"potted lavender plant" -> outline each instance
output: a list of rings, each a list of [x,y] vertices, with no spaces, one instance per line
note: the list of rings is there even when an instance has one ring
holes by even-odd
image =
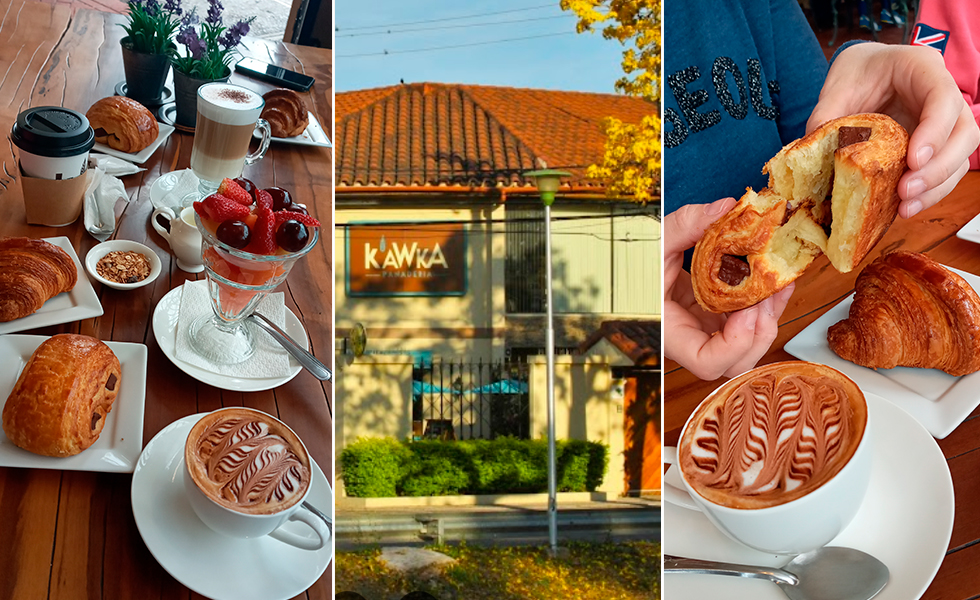
[[[177,42],[184,46],[184,51],[173,57],[176,110],[175,122],[178,127],[186,130],[195,128],[197,112],[197,89],[206,83],[217,81],[227,81],[231,74],[230,65],[233,61],[240,41],[248,32],[253,18],[242,20],[229,27],[224,26],[222,17],[223,7],[220,0],[208,0],[209,8],[204,21],[200,24],[193,10],[184,20],[182,28],[176,37]]]
[[[162,103],[165,84],[170,69],[171,59],[177,50],[172,40],[179,27],[182,11],[179,0],[166,0],[162,6],[158,0],[130,0],[128,4],[127,23],[122,25],[127,35],[121,39],[121,44],[126,81],[126,95],[147,106],[157,106]]]

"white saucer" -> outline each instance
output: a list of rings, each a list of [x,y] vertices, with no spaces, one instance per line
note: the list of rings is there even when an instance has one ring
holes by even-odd
[[[906,600],[919,598],[932,581],[942,562],[950,540],[954,513],[953,487],[947,463],[935,440],[913,417],[890,402],[866,391],[873,443],[872,474],[865,500],[851,524],[828,545],[851,547],[867,552],[882,561],[890,570],[890,581],[874,600]],[[663,502],[663,554],[768,566],[783,566],[789,559],[759,552],[732,541],[709,523],[701,513]],[[672,600],[723,598],[727,600],[785,600],[785,595],[772,582],[719,576],[664,573],[663,597]],[[665,485],[683,486],[674,466],[665,473]]]
[[[155,207],[160,206],[160,200],[175,188],[180,178],[183,174],[185,170],[181,170],[161,174],[152,184],[150,190],[150,196],[151,204]]]
[[[289,357],[290,373],[282,377],[247,378],[228,376],[213,372],[179,359],[176,355],[176,331],[180,308],[182,289],[179,285],[166,294],[158,303],[154,310],[152,325],[155,338],[162,351],[176,366],[189,375],[202,382],[223,389],[247,392],[273,389],[291,380],[302,370],[302,366],[293,358]],[[285,332],[303,348],[309,348],[308,336],[302,324],[289,308],[285,306]]]
[[[215,600],[271,600],[292,598],[309,588],[323,574],[333,557],[332,543],[317,551],[302,550],[268,537],[250,540],[230,538],[214,532],[200,521],[184,496],[183,469],[183,446],[190,429],[204,414],[198,414],[182,418],[163,429],[147,444],[140,457],[132,480],[132,503],[135,520],[141,535],[153,556],[173,577],[192,590]],[[332,513],[333,492],[321,469],[311,460],[314,471],[308,501],[328,514]],[[288,523],[285,527],[300,535],[310,531],[304,524]]]
[[[847,318],[854,298],[853,293],[817,319],[784,345],[785,351],[802,360],[823,364],[837,369],[855,381],[863,391],[875,393],[906,410],[936,438],[943,439],[964,421],[980,404],[980,395],[976,392],[980,384],[980,372],[957,377],[935,369],[897,367],[890,369],[870,369],[845,360],[832,351],[827,340],[827,331],[833,325]],[[980,293],[980,277],[951,267],[945,267],[959,275]]]

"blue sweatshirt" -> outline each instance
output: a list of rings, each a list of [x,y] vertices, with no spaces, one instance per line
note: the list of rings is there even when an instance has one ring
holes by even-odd
[[[761,167],[784,145],[802,136],[828,70],[826,59],[796,0],[682,0],[664,3],[664,94],[663,131],[664,215],[690,203],[709,203],[724,197],[740,198],[749,185],[758,191],[768,184]]]

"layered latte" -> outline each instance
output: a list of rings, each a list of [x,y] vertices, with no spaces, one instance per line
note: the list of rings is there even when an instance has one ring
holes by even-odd
[[[285,424],[265,413],[247,408],[219,410],[202,418],[190,431],[185,448],[185,458],[190,476],[197,487],[211,500],[229,509],[246,514],[273,514],[290,508],[303,498],[310,484],[311,470],[309,458],[299,438]]]
[[[763,366],[730,380],[710,396],[693,415],[685,429],[678,448],[680,467],[686,481],[700,495],[714,504],[739,509],[756,509],[784,504],[813,492],[835,476],[853,456],[865,434],[867,407],[863,394],[856,384],[838,371],[824,365],[795,361]]]

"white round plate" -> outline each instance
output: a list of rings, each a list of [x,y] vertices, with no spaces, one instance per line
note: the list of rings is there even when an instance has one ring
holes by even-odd
[[[154,181],[150,189],[150,196],[151,204],[155,207],[159,206],[159,201],[167,194],[174,189],[183,173],[183,169],[163,174]]]
[[[164,353],[178,368],[201,382],[223,389],[246,392],[269,390],[284,384],[293,378],[302,370],[302,366],[293,358],[289,357],[290,373],[283,377],[245,378],[224,375],[216,373],[178,359],[176,355],[176,331],[180,308],[182,288],[178,286],[171,290],[158,302],[153,315],[153,331],[158,344]],[[285,306],[285,317],[284,330],[300,347],[309,348],[308,336],[302,324],[290,309]]]
[[[890,569],[890,581],[874,600],[910,600],[919,598],[931,583],[942,562],[950,540],[954,513],[953,485],[946,460],[931,434],[910,415],[887,400],[865,391],[868,402],[873,445],[872,474],[865,500],[851,524],[828,545],[856,548],[875,556]],[[748,564],[783,566],[789,559],[759,552],[732,541],[709,523],[701,513],[663,502],[663,554]],[[672,600],[723,598],[727,600],[785,600],[785,594],[769,581],[718,576],[664,573],[663,597]],[[671,467],[665,475],[664,485],[682,486],[675,468]]]
[[[192,590],[213,600],[285,600],[300,594],[316,582],[326,569],[333,557],[332,542],[317,551],[302,550],[268,537],[248,540],[232,538],[216,533],[201,522],[186,499],[182,475],[184,442],[191,427],[202,417],[203,413],[182,418],[164,428],[144,448],[133,475],[132,488],[132,507],[137,527],[148,548],[155,558],[173,577]],[[333,491],[321,469],[310,459],[314,470],[308,501],[328,514],[332,513]],[[287,523],[284,527],[300,535],[308,534],[309,528],[299,523]]]

